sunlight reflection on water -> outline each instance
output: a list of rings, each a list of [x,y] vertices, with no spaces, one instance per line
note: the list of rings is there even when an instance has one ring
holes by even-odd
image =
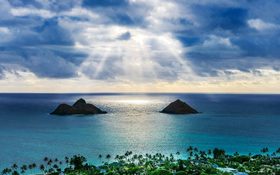
[[[115,101],[121,103],[134,104],[138,105],[139,103],[139,105],[144,104],[152,103],[151,100],[139,99],[125,99],[127,100],[123,100]]]

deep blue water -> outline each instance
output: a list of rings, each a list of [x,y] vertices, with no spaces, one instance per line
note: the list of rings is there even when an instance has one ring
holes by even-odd
[[[98,155],[108,153],[112,155],[121,154],[128,150],[138,153],[154,153],[159,152],[166,153],[185,152],[186,147],[190,145],[205,149],[220,147],[231,153],[238,151],[242,153],[258,153],[261,148],[268,147],[272,150],[280,147],[280,95],[236,95],[214,94],[0,94],[0,169],[13,163],[41,162],[42,158],[46,156],[62,158],[67,155],[80,154],[87,156],[91,161],[98,162]],[[106,114],[85,117],[81,116],[72,116],[64,117],[52,116],[48,114],[60,103],[64,102],[72,104],[76,100],[81,97],[110,113]],[[202,113],[194,115],[171,115],[159,113],[162,108],[177,98],[184,100]]]

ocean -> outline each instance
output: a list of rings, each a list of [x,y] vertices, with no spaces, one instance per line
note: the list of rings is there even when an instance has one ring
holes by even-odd
[[[98,154],[106,154],[115,155],[124,153],[128,150],[138,154],[143,153],[163,153],[167,154],[181,152],[181,156],[185,156],[186,148],[191,145],[205,150],[217,147],[224,149],[229,153],[239,152],[244,154],[253,153],[260,153],[260,148],[267,147],[272,151],[280,147],[280,95],[226,94],[130,94],[105,93],[101,94],[0,94],[0,169],[15,163],[41,163],[44,157],[62,158],[76,154],[80,154],[86,156],[90,162],[99,164]],[[58,116],[48,115],[61,103],[73,104],[78,98],[84,98],[87,102],[92,103],[109,113],[107,114],[84,116],[80,115],[72,116]],[[202,113],[189,115],[175,115],[159,113],[165,106],[176,99],[181,99]]]

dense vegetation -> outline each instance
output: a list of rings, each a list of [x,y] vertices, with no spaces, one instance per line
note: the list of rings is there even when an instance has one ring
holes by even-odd
[[[124,155],[118,155],[114,158],[109,155],[99,155],[98,158],[104,161],[101,166],[96,166],[89,164],[84,156],[76,155],[70,158],[66,157],[62,160],[45,157],[42,164],[38,165],[34,163],[27,165],[23,165],[19,166],[15,164],[8,168],[5,168],[2,172],[3,175],[9,174],[13,175],[24,174],[29,174],[33,172],[44,174],[55,175],[63,174],[70,175],[120,175],[141,174],[146,175],[223,175],[238,174],[261,175],[280,175],[280,148],[271,154],[267,154],[269,153],[268,147],[261,150],[261,154],[255,155],[240,155],[236,153],[233,155],[228,155],[224,150],[216,148],[214,150],[202,151],[190,146],[186,150],[189,156],[182,158],[185,156],[180,156],[180,151],[173,155],[173,153],[167,156],[159,153],[153,155],[149,154],[141,155],[134,154],[128,150]],[[176,158],[176,157],[180,157],[182,159]]]

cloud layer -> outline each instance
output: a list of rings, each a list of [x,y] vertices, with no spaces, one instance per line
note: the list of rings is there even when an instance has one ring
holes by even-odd
[[[52,0],[48,1],[42,0],[8,0],[0,2],[0,82],[10,82],[12,87],[14,78],[24,82],[51,81],[70,81],[80,80],[86,82],[97,82],[103,84],[124,85],[158,83],[179,84],[183,87],[188,83],[196,86],[203,84],[214,84],[218,87],[221,83],[240,82],[252,80],[250,88],[255,84],[262,84],[263,79],[277,85],[280,81],[279,73],[280,69],[280,28],[279,13],[280,4],[277,0],[265,1],[258,0],[254,1],[246,0],[231,1],[225,0],[204,0],[200,1],[190,0],[118,0],[74,0],[64,1]],[[280,91],[277,87],[274,91]]]

